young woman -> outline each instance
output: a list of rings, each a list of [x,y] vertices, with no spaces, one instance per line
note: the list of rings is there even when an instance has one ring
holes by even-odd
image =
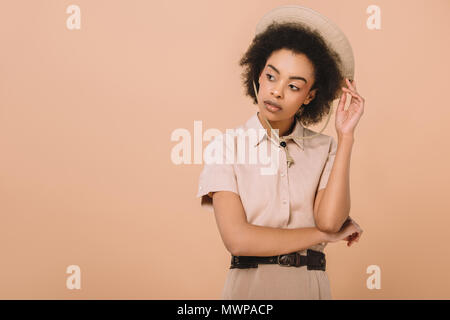
[[[278,166],[273,174],[261,174],[261,170],[266,164],[231,161],[226,160],[223,152],[219,152],[220,161],[205,164],[201,173],[197,197],[201,197],[202,206],[214,211],[221,237],[232,258],[222,295],[222,299],[331,299],[330,283],[325,268],[325,256],[323,250],[327,243],[345,240],[349,246],[360,238],[362,231],[356,222],[349,217],[350,203],[349,176],[350,157],[354,139],[354,129],[363,113],[364,100],[357,91],[355,83],[346,79],[348,72],[352,76],[353,60],[349,63],[345,51],[335,51],[330,33],[325,33],[323,16],[307,8],[296,6],[284,6],[275,16],[276,9],[262,19],[259,25],[267,24],[256,36],[239,63],[244,66],[243,81],[247,95],[253,98],[258,110],[245,124],[234,129],[261,130],[265,133],[252,140],[250,135],[244,136],[245,150],[239,149],[236,135],[225,134],[215,137],[204,151],[225,150],[236,158],[239,153],[248,156],[252,150],[264,154],[270,145],[282,150],[277,154]],[[304,126],[321,122],[323,116],[329,115],[331,103],[340,96],[335,119],[338,142],[330,136],[312,131]],[[283,16],[297,16],[297,22],[283,21]],[[349,107],[344,111],[347,93],[352,96]]]

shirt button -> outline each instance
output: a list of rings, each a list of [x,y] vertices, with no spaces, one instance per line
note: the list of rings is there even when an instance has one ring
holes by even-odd
[[[281,177],[284,177],[285,175],[285,173],[281,173]]]
[[[201,190],[202,188],[200,185],[199,189]]]
[[[286,204],[288,202],[285,200],[283,200],[283,204]]]

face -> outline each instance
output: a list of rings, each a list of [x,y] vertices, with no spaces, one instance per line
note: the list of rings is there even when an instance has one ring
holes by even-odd
[[[269,120],[275,121],[286,120],[292,118],[303,104],[308,104],[314,99],[317,89],[310,90],[314,83],[314,67],[308,58],[303,54],[298,54],[286,49],[281,49],[273,52],[267,60],[266,64],[259,78],[258,103],[259,111]]]

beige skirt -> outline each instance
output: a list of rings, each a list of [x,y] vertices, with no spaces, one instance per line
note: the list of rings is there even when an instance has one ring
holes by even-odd
[[[221,299],[227,300],[234,299],[238,300],[249,299],[263,299],[274,300],[279,299],[294,300],[331,300],[330,282],[326,271],[320,270],[307,270],[307,266],[297,267],[287,267],[276,264],[259,264],[257,268],[239,269],[240,268],[229,269],[222,293]],[[300,253],[306,255],[305,251]]]

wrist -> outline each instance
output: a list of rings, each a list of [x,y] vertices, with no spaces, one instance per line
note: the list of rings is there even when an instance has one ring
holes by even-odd
[[[342,142],[343,141],[354,142],[354,137],[353,133],[349,134],[339,134],[337,135],[338,139],[338,141]]]
[[[331,242],[335,240],[334,238],[335,234],[322,231],[319,229],[317,229],[320,235],[320,242]]]

